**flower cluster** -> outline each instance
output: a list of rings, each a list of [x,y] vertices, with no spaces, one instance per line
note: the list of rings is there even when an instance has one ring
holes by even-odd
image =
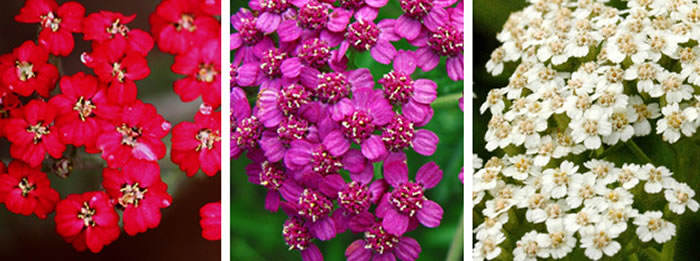
[[[230,17],[234,32],[231,36],[231,49],[234,53],[232,67],[231,114],[231,154],[234,159],[244,154],[253,162],[246,168],[250,182],[268,189],[264,208],[275,213],[281,207],[288,217],[281,232],[290,250],[298,250],[304,260],[322,260],[323,256],[313,240],[329,240],[348,230],[354,233],[364,233],[363,237],[349,245],[345,254],[349,260],[416,260],[420,252],[420,246],[416,240],[403,234],[420,226],[432,228],[440,225],[443,209],[425,196],[425,191],[437,185],[442,178],[442,170],[432,161],[417,170],[414,181],[409,178],[405,152],[412,150],[421,155],[430,156],[435,152],[438,142],[436,133],[420,128],[429,123],[434,113],[431,104],[437,97],[437,84],[429,79],[420,79],[414,76],[419,67],[424,72],[433,70],[445,56],[448,75],[455,82],[463,79],[463,42],[462,1],[399,1],[403,14],[397,19],[378,19],[379,11],[388,1],[250,0],[248,9],[242,8]],[[375,81],[368,68],[356,68],[350,61],[354,54],[368,52],[377,63],[391,65],[393,69]],[[406,39],[415,49],[397,50],[393,43]],[[251,108],[249,97],[255,97],[255,105]]]
[[[503,226],[513,219],[514,209],[525,209],[525,221],[535,224],[545,223],[547,232],[529,231],[517,241],[512,253],[515,260],[533,260],[540,258],[560,259],[572,252],[578,239],[588,258],[598,261],[603,255],[612,256],[621,251],[621,244],[615,241],[627,228],[628,223],[633,222],[637,227],[636,232],[643,243],[653,239],[660,244],[668,241],[675,233],[675,225],[669,220],[671,213],[683,214],[686,207],[695,212],[699,205],[693,198],[694,192],[687,184],[677,181],[666,167],[649,164],[641,165],[601,160],[621,146],[627,146],[645,162],[651,162],[634,141],[633,137],[654,136],[665,143],[675,143],[685,136],[692,138],[700,124],[700,59],[698,5],[692,1],[627,1],[625,6],[616,7],[605,1],[563,1],[533,0],[525,9],[512,14],[497,37],[503,44],[492,53],[485,68],[494,75],[502,74],[510,66],[515,66],[507,86],[490,90],[480,113],[489,111],[491,116],[485,137],[487,150],[503,149],[507,155],[490,159],[473,177],[475,202],[486,202],[479,206],[485,220],[476,228],[477,242],[473,256],[479,260],[495,258],[501,254],[500,246],[510,234],[503,234]],[[646,208],[631,204],[663,190],[669,211],[639,211]],[[634,187],[641,181],[645,182],[643,191]]]
[[[0,137],[9,140],[11,161],[7,168],[0,162],[0,200],[11,212],[24,215],[34,214],[43,219],[55,211],[56,232],[79,251],[89,250],[96,253],[119,237],[122,229],[130,236],[158,227],[161,219],[161,209],[170,206],[172,199],[161,177],[158,161],[165,157],[167,149],[162,139],[169,133],[172,125],[160,115],[155,107],[138,99],[137,81],[146,78],[150,73],[146,58],[155,42],[150,33],[129,26],[136,16],[101,10],[88,15],[81,3],[67,2],[60,5],[54,0],[27,0],[14,20],[24,23],[37,23],[39,29],[38,40],[25,42],[11,53],[0,55]],[[74,167],[90,165],[94,158],[87,154],[99,154],[106,164],[96,162],[95,168],[102,169],[102,190],[68,195],[62,198],[53,188],[41,166],[47,166],[60,177],[67,178]],[[63,75],[59,62],[74,51],[74,33],[91,43],[92,49],[82,53],[79,60],[95,74],[81,72],[71,75]],[[160,37],[170,37],[171,33],[160,33]],[[203,125],[212,124],[205,120],[201,120]]]
[[[183,102],[192,102],[200,98],[202,103],[192,122],[182,122],[173,127],[172,136],[171,159],[186,175],[191,177],[200,170],[208,176],[214,176],[221,171],[221,114],[220,110],[221,100],[221,52],[220,21],[220,0],[165,0],[160,3],[150,18],[152,32],[161,51],[174,56],[174,62],[171,68],[172,72],[184,76],[173,84],[174,91]],[[218,208],[211,207],[216,203],[210,203],[200,208],[203,237],[210,240],[220,240],[220,212],[220,202]],[[213,228],[218,223],[218,228]],[[218,217],[218,221],[213,221]]]

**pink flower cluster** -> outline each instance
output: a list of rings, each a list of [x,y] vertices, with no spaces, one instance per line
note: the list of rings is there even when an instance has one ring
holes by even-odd
[[[424,72],[432,70],[446,57],[447,75],[456,82],[463,79],[463,40],[462,1],[400,0],[400,6],[404,13],[396,19],[378,19],[381,8],[387,4],[388,0],[250,0],[248,9],[242,8],[230,18],[235,31],[231,36],[231,49],[234,53],[231,76],[231,154],[234,159],[245,154],[252,162],[246,169],[250,182],[264,187],[268,192],[264,203],[267,210],[275,212],[281,209],[289,216],[282,229],[284,238],[291,250],[298,250],[305,261],[324,259],[314,240],[329,240],[346,231],[365,235],[348,246],[345,254],[348,260],[416,260],[421,252],[419,242],[403,234],[420,226],[432,228],[439,226],[443,213],[441,206],[425,196],[425,191],[436,186],[442,178],[442,170],[432,161],[418,170],[413,181],[409,179],[406,152],[412,150],[421,155],[430,156],[435,152],[438,142],[437,134],[421,127],[429,123],[434,113],[431,104],[437,97],[437,85],[433,80],[416,78],[418,68]],[[355,68],[349,61],[354,54],[368,51],[375,62],[392,66],[393,70],[375,80],[368,68]],[[416,49],[397,50],[394,43],[404,39]],[[249,97],[256,97],[252,108]]]

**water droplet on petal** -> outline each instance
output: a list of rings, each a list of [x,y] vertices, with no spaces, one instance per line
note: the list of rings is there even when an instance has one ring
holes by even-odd
[[[93,57],[86,53],[87,52],[82,52],[80,56],[80,59],[82,63],[87,65],[93,62],[94,61]]]
[[[164,121],[161,125],[161,128],[165,131],[169,131],[171,127],[171,125],[168,121]]]
[[[213,107],[205,103],[204,103],[200,105],[200,107],[199,111],[204,115],[210,115],[212,113],[213,109]]]

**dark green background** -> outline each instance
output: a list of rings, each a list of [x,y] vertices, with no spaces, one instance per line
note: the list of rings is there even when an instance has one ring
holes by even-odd
[[[453,82],[447,76],[443,59],[442,63],[429,73],[425,73],[419,70],[411,76],[415,79],[426,78],[434,80],[438,84],[439,98],[434,105],[435,115],[430,123],[425,127],[436,133],[440,139],[437,152],[432,157],[425,157],[412,152],[408,154],[410,177],[413,178],[418,168],[429,161],[435,161],[445,173],[440,184],[426,193],[428,198],[439,203],[445,211],[441,226],[431,229],[422,227],[406,234],[419,241],[422,248],[419,260],[445,260],[457,228],[462,217],[463,203],[463,187],[458,178],[458,174],[463,164],[463,115],[458,107],[457,100],[463,88],[463,82]],[[288,251],[281,234],[281,229],[286,216],[283,212],[271,213],[264,209],[265,188],[249,183],[244,168],[249,161],[242,157],[232,161],[231,214],[231,260],[297,260],[301,258],[297,252]],[[327,242],[314,241],[320,247],[326,261],[345,260],[344,252],[347,246],[363,235],[346,232]],[[359,67],[370,68],[375,80],[391,70],[390,66],[379,64],[367,52],[353,57],[353,62]],[[402,12],[397,1],[391,0],[388,5],[380,10],[380,18],[397,18]],[[231,5],[233,14],[241,7],[246,6],[248,1],[232,1]],[[394,45],[401,49],[412,48],[404,40]]]

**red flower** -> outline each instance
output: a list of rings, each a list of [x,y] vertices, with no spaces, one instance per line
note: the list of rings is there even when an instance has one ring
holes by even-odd
[[[10,153],[13,158],[22,160],[33,167],[39,166],[43,160],[46,153],[55,158],[60,158],[66,146],[60,142],[57,129],[53,124],[57,112],[55,107],[48,103],[38,100],[32,100],[24,107],[15,111],[14,115],[3,123],[6,136],[11,143]]]
[[[201,0],[164,0],[157,8],[155,13],[149,18],[152,28],[152,33],[156,38],[160,49],[164,52],[174,54],[182,54],[188,51],[193,44],[202,42],[207,39],[215,38],[219,38],[220,32],[220,25],[218,21],[212,17],[204,14],[200,8],[200,4]]]
[[[220,16],[221,14],[221,0],[199,0],[199,4],[203,12],[208,15],[215,16]]]
[[[5,119],[9,118],[13,111],[21,107],[21,103],[18,97],[8,90],[0,86],[0,126],[1,126],[5,126]],[[0,127],[0,137],[3,137],[4,133],[2,127]]]
[[[221,201],[205,204],[200,210],[200,225],[202,228],[202,237],[208,240],[221,240]]]
[[[102,150],[102,156],[107,162],[109,167],[114,168],[118,168],[123,166],[132,158],[152,161],[156,161],[164,157],[166,153],[166,148],[161,139],[166,136],[170,129],[170,123],[157,113],[156,108],[150,104],[145,104],[138,100],[130,105],[125,106],[119,114],[98,137],[96,144],[98,149]]]
[[[138,233],[144,232],[148,229],[155,228],[159,225],[161,217],[160,209],[167,207],[171,204],[172,200],[171,196],[167,192],[167,186],[161,179],[159,167],[157,163],[135,160],[125,165],[121,171],[116,169],[106,168],[103,171],[103,186],[116,205],[124,209],[123,218],[124,229],[128,235],[134,235]]]
[[[207,114],[200,113],[195,114],[195,122],[181,122],[173,128],[172,139],[171,159],[175,163],[179,165],[181,170],[185,172],[189,176],[193,175],[201,168],[204,173],[210,176],[214,175],[221,170],[221,135],[220,131],[221,119],[221,112],[215,112]]]
[[[90,54],[83,54],[82,59],[86,66],[92,68],[101,81],[109,84],[107,95],[108,99],[113,103],[122,104],[130,103],[136,100],[137,92],[137,88],[134,81],[146,78],[150,73],[150,68],[148,67],[147,60],[142,56],[134,52],[127,52],[123,49],[119,49],[108,45],[93,44],[93,52]]]
[[[105,245],[109,244],[117,239],[120,233],[119,222],[119,217],[105,192],[99,191],[80,194],[74,194],[68,195],[65,199],[60,201],[57,206],[55,220],[57,232],[68,242],[72,244],[76,250],[83,251],[88,248],[94,253],[100,252]]]
[[[85,145],[91,152],[95,150],[95,141],[102,127],[106,126],[105,117],[118,113],[118,107],[107,104],[106,89],[104,86],[98,85],[98,80],[93,76],[80,72],[72,76],[64,76],[60,82],[60,86],[62,93],[51,98],[49,103],[55,106],[58,111],[58,115],[56,121],[56,125],[59,129],[61,140],[66,144],[71,144],[77,146],[81,146]]]
[[[135,15],[125,16],[120,13],[105,11],[101,11],[97,13],[93,13],[86,17],[83,24],[84,40],[93,40],[102,45],[106,45],[110,51],[118,50],[120,52],[135,52],[145,57],[153,47],[154,42],[150,34],[138,29],[132,29],[126,26],[135,18]]]
[[[29,23],[40,23],[42,28],[38,38],[38,42],[47,49],[51,54],[59,56],[66,56],[71,53],[74,47],[74,40],[72,34],[81,32],[82,20],[85,13],[85,8],[80,4],[76,2],[67,2],[60,6],[53,0],[28,0],[15,18],[18,22]]]
[[[5,174],[4,164],[0,164],[0,203],[4,203],[9,211],[18,214],[27,215],[36,214],[40,219],[45,219],[49,213],[53,212],[53,210],[60,198],[58,193],[50,187],[50,182],[45,173],[41,172],[39,168],[31,168],[25,164],[19,161],[12,161]]]
[[[9,90],[13,91],[22,96],[29,96],[35,91],[44,97],[48,97],[50,91],[53,87],[58,78],[58,69],[53,65],[47,63],[48,59],[48,51],[44,48],[35,44],[31,41],[27,41],[13,51],[9,66],[0,66],[1,72],[0,77]]]
[[[216,108],[220,106],[221,98],[221,80],[220,76],[221,70],[221,59],[220,55],[221,51],[220,43],[220,39],[210,39],[197,48],[194,48],[190,51],[175,57],[175,61],[171,68],[173,72],[180,74],[187,75],[187,77],[182,79],[177,80],[174,84],[174,90],[180,97],[182,101],[189,102],[194,100],[201,95],[204,102]]]

